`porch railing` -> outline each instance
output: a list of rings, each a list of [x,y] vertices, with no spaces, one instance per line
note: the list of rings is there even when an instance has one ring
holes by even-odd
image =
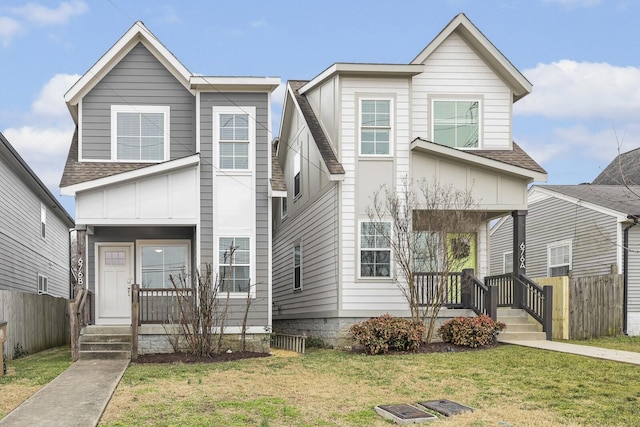
[[[473,270],[463,270],[463,307],[472,309],[478,315],[485,314],[495,320],[497,319],[497,288],[486,285],[473,275]]]
[[[433,305],[439,297],[442,307],[453,308],[462,308],[462,273],[458,272],[443,273],[441,272],[431,272],[427,273],[415,273],[416,288],[420,305],[426,306]]]
[[[139,301],[139,313],[138,320],[139,324],[161,324],[178,323],[181,317],[179,301],[184,305],[194,306],[195,300],[195,289],[191,288],[180,288],[176,289],[170,288],[146,288],[138,287]],[[185,307],[186,311],[190,309]]]
[[[497,288],[497,307],[510,307],[514,305],[514,297],[513,274],[511,273],[504,274],[485,277],[485,284],[488,286]]]
[[[553,286],[546,286],[542,287],[524,275],[517,276],[515,274],[513,278],[514,284],[514,307],[523,309],[541,324],[548,340],[552,340],[552,313],[553,301],[552,303],[553,290]]]

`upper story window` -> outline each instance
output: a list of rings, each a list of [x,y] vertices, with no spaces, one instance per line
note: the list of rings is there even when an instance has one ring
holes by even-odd
[[[299,151],[294,154],[294,175],[293,179],[294,179],[293,185],[294,189],[294,197],[300,196],[301,190],[301,156]]]
[[[217,150],[218,156],[218,168],[225,170],[232,170],[245,171],[251,169],[251,158],[252,148],[255,138],[255,107],[214,107],[214,139],[218,146]]]
[[[41,233],[41,236],[44,240],[46,237],[46,224],[47,210],[45,206],[41,205],[41,213],[40,217],[41,221],[41,225],[40,229]]]
[[[142,106],[112,105],[111,110],[112,136],[112,159],[118,161],[149,162],[160,162],[169,159],[169,120],[170,106]]]
[[[390,150],[392,125],[391,120],[391,99],[362,99],[360,105],[360,155],[390,155]]]
[[[480,106],[480,102],[476,100],[434,100],[432,104],[432,128],[433,142],[455,148],[476,148],[480,146],[479,136],[480,132],[479,124]]]
[[[557,242],[547,245],[548,257],[548,274],[550,277],[567,276],[571,270],[572,254],[572,243],[569,239],[568,241]]]
[[[391,277],[391,250],[389,241],[391,230],[391,222],[363,222],[360,223],[360,277]]]

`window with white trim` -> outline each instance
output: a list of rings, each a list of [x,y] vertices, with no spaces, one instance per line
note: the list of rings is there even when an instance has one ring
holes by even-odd
[[[552,243],[547,245],[548,261],[548,274],[550,277],[567,276],[571,270],[572,242],[569,240],[565,241]]]
[[[48,277],[40,274],[38,274],[38,294],[48,294]]]
[[[189,268],[189,241],[145,241],[143,242],[138,242],[141,285],[144,288],[174,288],[169,276],[174,276],[174,281],[177,285],[181,285],[180,276],[186,279]],[[122,258],[124,258],[124,253],[122,253]]]
[[[250,237],[219,237],[219,255],[218,259],[219,265],[219,277],[222,283],[221,292],[225,292],[235,293],[239,292],[248,293],[250,284],[250,268],[251,266]]]
[[[302,275],[301,277],[302,260],[301,243],[295,243],[293,251],[293,290],[302,290]]]
[[[281,209],[281,219],[283,219],[287,217],[288,213],[288,202],[286,197],[283,197],[282,196],[280,205]]]
[[[366,222],[364,221],[360,223],[360,277],[391,277],[391,253],[389,241],[391,230],[391,222]]]
[[[169,160],[169,137],[170,133],[169,124],[170,106],[145,106],[111,105],[112,157],[116,161],[151,162],[159,162]]]
[[[479,136],[480,138],[480,102],[477,100],[432,100],[432,134],[433,142],[443,145],[455,148],[476,148],[480,146]]]
[[[360,155],[390,155],[390,150],[392,124],[391,121],[391,99],[360,99]]]
[[[245,170],[249,169],[249,147],[250,143],[249,120],[249,115],[245,113],[238,114],[226,113],[222,113],[218,115],[219,124],[218,128],[219,152],[219,169]]]
[[[46,237],[46,224],[47,210],[45,206],[41,204],[41,213],[40,217],[41,221],[41,225],[40,229],[41,233],[41,236],[44,240]]]
[[[507,252],[503,253],[503,274],[510,273],[514,272],[513,271],[513,252]]]

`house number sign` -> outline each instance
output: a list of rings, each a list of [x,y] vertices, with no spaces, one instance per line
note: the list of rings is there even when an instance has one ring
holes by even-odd
[[[77,271],[77,284],[79,288],[84,288],[84,265],[82,257],[81,256],[78,260]]]
[[[525,257],[525,251],[526,247],[524,242],[523,241],[520,245],[520,259],[519,257],[520,264],[519,268],[521,269],[525,269],[526,268],[525,265],[526,258]]]

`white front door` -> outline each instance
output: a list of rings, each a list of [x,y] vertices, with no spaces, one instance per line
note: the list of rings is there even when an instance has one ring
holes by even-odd
[[[131,305],[130,290],[133,274],[132,246],[98,246],[98,276],[96,292],[96,324],[130,324]]]

